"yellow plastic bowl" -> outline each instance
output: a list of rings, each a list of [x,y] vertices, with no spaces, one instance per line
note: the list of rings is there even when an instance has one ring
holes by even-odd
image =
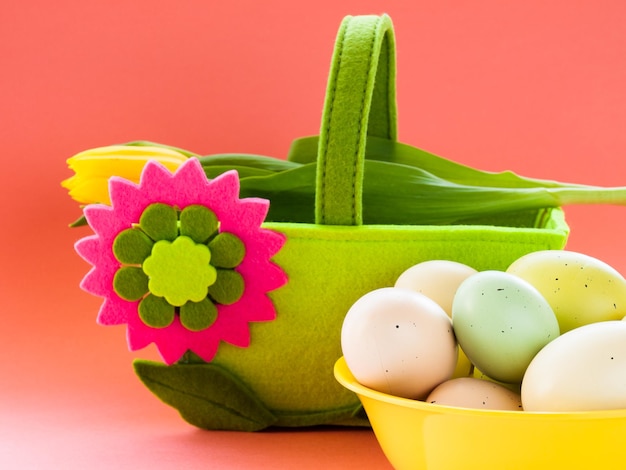
[[[346,388],[356,393],[364,407],[381,448],[395,469],[457,470],[470,469],[518,469],[522,470],[557,469],[626,469],[626,410],[562,413],[549,413],[479,410],[436,405],[397,397],[375,391],[359,384],[349,370],[344,359],[340,358],[334,366],[335,379]]]

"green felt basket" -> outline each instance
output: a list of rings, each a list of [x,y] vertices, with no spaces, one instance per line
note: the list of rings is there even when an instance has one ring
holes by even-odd
[[[193,362],[170,365],[141,360],[135,362],[136,371],[147,386],[165,402],[177,408],[185,420],[196,426],[207,429],[259,430],[272,426],[302,426],[328,424],[368,425],[357,396],[335,382],[332,366],[341,355],[340,333],[344,315],[358,298],[371,290],[393,285],[399,274],[414,264],[431,259],[453,260],[467,264],[478,270],[493,269],[503,270],[517,258],[532,251],[563,248],[569,232],[561,209],[548,209],[493,218],[489,225],[426,226],[422,225],[363,225],[364,202],[362,193],[366,147],[386,153],[378,157],[393,160],[396,137],[395,42],[391,20],[385,15],[348,17],[343,21],[336,41],[319,138],[303,139],[294,143],[290,159],[301,162],[317,159],[315,224],[267,222],[262,226],[286,235],[286,242],[273,260],[288,276],[288,284],[269,293],[277,313],[274,321],[252,323],[250,347],[241,348],[222,343],[212,363]]]

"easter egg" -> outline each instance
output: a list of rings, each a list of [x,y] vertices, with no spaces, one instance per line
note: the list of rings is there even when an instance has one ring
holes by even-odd
[[[474,268],[459,262],[448,260],[429,260],[417,264],[404,271],[397,279],[394,286],[409,289],[424,294],[439,304],[451,318],[452,312],[452,303],[457,289],[464,280],[477,272]],[[453,377],[465,377],[471,373],[471,363],[461,348],[459,348],[458,358]]]
[[[458,343],[472,363],[485,374],[497,381],[508,383],[517,383],[521,381],[527,366],[538,351],[559,335],[559,325],[549,304],[533,286],[518,277],[499,271],[482,271],[468,278],[459,286],[453,302],[452,317],[454,329]]]
[[[507,272],[525,280],[534,286],[550,304],[558,320],[562,333],[583,325],[599,321],[619,320],[626,316],[626,281],[622,275],[612,267],[600,260],[577,252],[557,250],[545,250],[528,254],[518,259],[508,267]]]
[[[493,382],[510,390],[520,395],[521,386],[521,382],[510,383],[506,383],[499,381],[493,379],[485,374],[479,369],[475,366],[472,370],[472,374],[471,377],[485,381]]]
[[[626,408],[626,322],[619,320],[594,323],[582,326],[565,333],[542,349],[531,362],[523,378],[521,392],[523,406],[526,411],[568,412],[601,410]]]
[[[437,303],[422,294],[410,290],[388,287],[369,292],[355,302],[344,317],[341,333],[341,347],[348,367],[358,382],[367,387],[385,393],[406,398],[423,399],[435,386],[451,377],[454,371],[457,359],[457,347],[450,318]]]
[[[425,401],[433,404],[479,409],[503,410],[514,411],[522,411],[522,406],[520,394],[514,392],[503,386],[491,381],[483,380],[471,377],[450,379],[437,386],[429,395]]]
[[[461,283],[467,278],[477,272],[474,268],[458,262],[446,260],[429,260],[415,265],[404,271],[397,279],[395,283],[395,287],[405,288],[410,289],[423,294],[435,301],[451,316],[452,304],[456,291]]]

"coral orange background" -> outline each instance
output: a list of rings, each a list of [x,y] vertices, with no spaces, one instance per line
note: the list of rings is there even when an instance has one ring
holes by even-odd
[[[123,327],[98,327],[94,321],[100,300],[79,291],[78,284],[88,267],[73,251],[73,243],[89,230],[66,228],[80,212],[58,183],[70,175],[64,160],[82,149],[139,139],[153,140],[203,153],[244,152],[284,157],[292,138],[317,133],[331,51],[338,25],[344,15],[388,12],[394,20],[398,45],[398,91],[401,141],[486,170],[510,170],[529,176],[605,185],[626,185],[626,53],[626,36],[622,30],[626,8],[622,1],[441,1],[388,2],[371,0],[296,2],[273,0],[263,1],[151,0],[97,2],[25,0],[0,6],[0,117],[2,229],[0,233],[0,306],[0,468],[386,468],[387,464],[370,430],[305,429],[291,432],[279,430],[254,434],[198,431],[182,421],[173,410],[159,403],[133,376],[132,357],[156,357],[153,349],[131,355],[126,349]],[[567,207],[572,232],[568,248],[599,257],[626,274],[626,207]]]

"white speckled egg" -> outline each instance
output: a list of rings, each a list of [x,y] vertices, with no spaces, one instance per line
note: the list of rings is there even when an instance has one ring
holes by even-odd
[[[523,407],[527,411],[569,412],[614,409],[626,409],[626,322],[617,320],[589,324],[566,332],[546,346],[537,354],[530,364],[523,379],[521,391]]]
[[[358,382],[365,386],[384,393],[407,398],[424,399],[434,387],[452,376],[457,360],[457,347],[450,318],[436,302],[422,294],[410,290],[397,288],[383,288],[368,293],[355,302],[346,315],[341,332],[341,346],[348,367]]]

